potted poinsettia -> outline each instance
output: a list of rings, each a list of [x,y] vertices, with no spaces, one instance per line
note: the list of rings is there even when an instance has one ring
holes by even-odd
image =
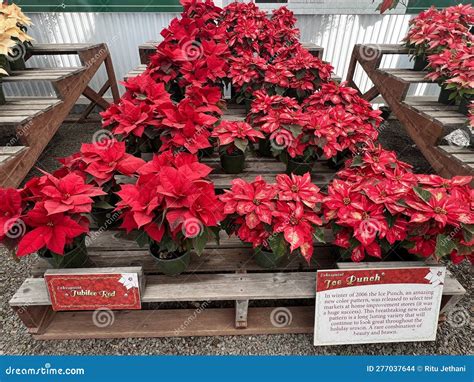
[[[467,105],[474,96],[474,73],[471,62],[474,62],[474,46],[462,42],[452,49],[448,49],[438,54],[433,54],[429,56],[430,68],[430,72],[426,77],[438,82],[442,89],[439,96],[438,101],[445,104],[453,104],[459,100],[459,111],[466,115],[468,111]]]
[[[231,189],[219,197],[224,204],[224,212],[226,216],[223,225],[228,234],[236,234],[243,242],[250,243],[254,249],[254,260],[261,266],[265,268],[276,268],[289,254],[302,255],[309,263],[313,253],[313,242],[315,238],[322,241],[322,234],[318,227],[322,224],[321,218],[315,211],[315,207],[322,199],[318,187],[311,183],[309,174],[302,176],[290,176],[281,174],[277,176],[277,184],[268,184],[259,175],[251,184],[240,179],[233,180]]]
[[[340,168],[348,157],[359,150],[361,146],[378,138],[378,129],[382,120],[380,110],[374,110],[371,104],[359,96],[357,90],[343,83],[329,82],[322,85],[320,90],[314,93],[303,102],[303,112],[308,115],[310,120],[306,128],[312,130],[316,140],[328,162],[329,167]]]
[[[27,33],[27,27],[31,25],[31,19],[25,15],[23,13],[19,7],[15,4],[4,4],[6,3],[0,5],[0,21],[4,31],[3,36],[9,36],[13,43],[6,43],[11,46],[7,56],[8,65],[11,70],[25,70],[25,55],[27,50],[31,45],[32,38]]]
[[[319,148],[316,144],[313,132],[307,129],[309,121],[309,114],[305,114],[295,98],[276,95],[270,96],[265,90],[254,92],[255,99],[252,104],[251,111],[247,118],[251,124],[265,135],[265,139],[259,140],[259,152],[265,156],[268,150],[275,156],[279,156],[287,165],[287,173],[294,173],[300,175],[310,171],[314,162],[317,158]]]
[[[64,166],[54,173],[59,175],[70,173],[78,174],[86,178],[88,183],[101,187],[107,193],[95,197],[91,212],[91,216],[98,226],[104,228],[109,228],[117,225],[119,213],[113,211],[118,200],[115,192],[120,189],[114,175],[121,175],[132,177],[136,175],[136,171],[145,163],[145,161],[130,154],[126,153],[126,143],[117,141],[116,139],[104,138],[93,143],[87,144],[82,144],[81,148],[79,152],[68,157],[59,160]]]
[[[262,133],[252,128],[248,123],[224,120],[213,131],[212,136],[218,139],[221,165],[223,169],[226,173],[233,174],[241,173],[245,166],[245,154],[249,146],[249,143],[255,143],[258,138],[264,138]]]
[[[423,70],[429,65],[428,56],[432,54],[439,53],[465,40],[469,40],[469,28],[473,21],[474,13],[472,6],[468,4],[464,5],[460,5],[454,6],[439,10],[434,7],[422,12],[410,21],[410,27],[406,37],[403,40],[406,47],[409,48],[410,52],[415,58],[415,63],[414,70]]]
[[[86,215],[92,208],[93,198],[105,194],[100,188],[85,183],[85,179],[77,174],[71,173],[59,178],[45,172],[43,176],[34,178],[28,182],[22,190],[6,189],[0,189],[0,199],[4,202],[1,206],[3,219],[2,230],[0,234],[0,241],[10,248],[16,248],[16,256],[21,257],[37,252],[40,257],[46,259],[54,268],[71,268],[85,266],[88,262],[87,251],[85,245],[85,238],[89,230],[89,224]]]
[[[198,156],[182,152],[174,155],[168,150],[163,153],[154,156],[153,160],[147,163],[138,170],[139,176],[136,184],[129,184],[121,185],[121,190],[117,192],[120,200],[117,204],[117,210],[121,211],[122,227],[128,232],[137,231],[135,237],[140,246],[148,245],[152,256],[156,260],[159,271],[169,275],[176,275],[182,273],[189,263],[191,250],[200,255],[209,240],[218,238],[218,225],[222,218],[222,204],[216,197],[213,184],[205,178],[211,172],[211,168],[198,162]]]

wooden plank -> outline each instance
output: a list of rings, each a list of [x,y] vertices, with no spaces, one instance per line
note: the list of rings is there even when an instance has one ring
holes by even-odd
[[[57,312],[49,325],[42,334],[32,336],[36,339],[45,340],[101,338],[136,338],[190,336],[235,335],[279,334],[288,333],[312,333],[314,324],[314,306],[306,306],[302,307],[287,307],[292,318],[288,325],[282,326],[273,326],[271,318],[275,308],[249,308],[248,327],[240,329],[234,327],[235,312],[234,308],[208,308],[200,310],[186,309],[123,311],[114,311],[113,322],[109,327],[99,327],[94,324],[93,316],[94,312]],[[194,320],[189,319],[196,316]]]
[[[73,67],[69,68],[63,68],[60,70],[56,69],[44,68],[34,68],[28,69],[21,71],[12,71],[10,76],[6,76],[2,78],[2,82],[9,82],[28,81],[39,80],[58,81],[66,78],[72,75],[77,74],[85,70],[85,67]]]
[[[383,74],[386,74],[396,79],[406,83],[429,83],[434,82],[424,77],[429,73],[425,71],[415,71],[408,69],[379,69],[377,70]]]
[[[9,154],[0,154],[0,164],[3,164],[14,158],[16,156]]]
[[[205,249],[200,257],[194,253],[191,254],[191,261],[185,273],[233,272],[237,270],[244,270],[250,272],[262,271],[262,268],[254,260],[252,248],[243,246],[240,248],[214,248]],[[157,267],[156,261],[150,254],[148,249],[137,249],[136,250],[130,249],[125,250],[107,251],[89,249],[88,253],[92,264],[96,267],[107,267],[112,265],[117,267],[142,266],[144,270],[145,274],[156,274],[160,273]],[[326,269],[334,268],[336,262],[339,258],[338,252],[329,245],[315,245],[314,255],[309,265],[301,256],[292,256],[283,260],[282,263],[273,271],[292,271]],[[41,277],[50,266],[45,260],[38,258],[38,261],[33,264],[30,271],[32,276]]]
[[[473,154],[474,153],[474,149],[466,147],[456,146],[452,146],[445,145],[441,146],[438,146],[439,149],[446,152],[447,153],[469,154]]]
[[[72,54],[76,54],[81,51],[96,48],[103,44],[71,43],[36,43],[28,49],[28,52],[33,55],[53,55]]]
[[[474,151],[473,153],[459,154],[452,154],[453,156],[454,157],[464,163],[474,163]]]
[[[13,155],[17,155],[26,150],[28,148],[24,146],[0,146],[0,155],[4,155],[6,154]]]

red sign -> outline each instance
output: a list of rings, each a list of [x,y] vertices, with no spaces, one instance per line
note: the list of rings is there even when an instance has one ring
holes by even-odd
[[[128,273],[114,274],[110,273],[108,274],[46,274],[45,279],[52,305],[53,311],[74,310],[93,310],[101,308],[105,308],[117,310],[126,309],[141,309],[138,273]]]
[[[382,284],[431,284],[438,280],[444,279],[444,273],[442,269],[436,270],[436,276],[429,268],[423,267],[418,268],[369,269],[349,270],[344,270],[318,271],[317,276],[317,285],[316,290],[317,292],[326,290],[343,288],[367,285]]]

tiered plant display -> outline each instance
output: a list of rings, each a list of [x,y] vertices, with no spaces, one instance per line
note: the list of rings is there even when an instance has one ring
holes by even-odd
[[[149,246],[161,272],[175,275],[186,269],[191,250],[201,254],[205,245],[223,229],[255,247],[256,260],[263,266],[274,268],[284,256],[301,256],[308,262],[319,254],[312,249],[314,240],[322,240],[320,228],[333,229],[335,243],[356,262],[367,256],[382,260],[385,254],[401,248],[421,258],[450,256],[454,262],[472,258],[474,228],[471,177],[461,177],[448,180],[435,176],[412,174],[409,165],[398,160],[395,153],[384,150],[376,143],[381,116],[351,88],[330,81],[332,67],[308,54],[298,41],[292,13],[285,8],[278,9],[269,19],[252,3],[233,3],[223,10],[211,3],[186,0],[181,18],[174,19],[162,33],[163,39],[145,72],[125,83],[126,91],[121,100],[103,113],[104,126],[112,131],[114,137],[83,145],[80,152],[62,160],[63,166],[57,172],[33,179],[21,190],[0,190],[2,202],[0,241],[13,247],[18,243],[17,256],[37,252],[55,259],[80,246],[89,226],[85,215],[102,207],[121,214],[121,228],[134,235],[139,244]],[[203,151],[218,145],[224,155],[244,150],[259,139],[262,146],[288,163],[287,172],[293,175],[275,174],[275,182],[258,177],[251,182],[236,178],[222,196],[216,196],[211,167],[204,164]],[[222,98],[222,83],[233,83],[239,101],[252,104],[245,123],[221,120],[226,103]],[[340,165],[348,158],[324,194],[312,183],[309,171],[318,157],[335,160]],[[11,241],[10,223],[24,222],[25,232]],[[148,162],[141,158],[142,152],[156,153]]]

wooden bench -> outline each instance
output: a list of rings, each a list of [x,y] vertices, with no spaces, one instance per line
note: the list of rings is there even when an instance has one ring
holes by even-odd
[[[156,274],[152,258],[146,251],[138,249],[135,243],[119,239],[104,233],[89,245],[90,258],[100,267],[99,260],[119,267],[143,265],[146,274],[146,286],[142,293],[143,311],[113,311],[113,324],[104,328],[94,325],[93,312],[53,312],[43,277],[26,279],[10,301],[10,305],[17,313],[34,338],[46,340],[57,339],[108,338],[258,334],[313,333],[315,286],[315,269],[374,267],[421,266],[421,262],[373,263],[354,264],[336,263],[337,258],[328,246],[316,246],[315,251],[315,260],[309,267],[302,259],[294,258],[271,272],[263,270],[252,260],[250,248],[232,239],[224,240],[220,247],[210,246],[200,257],[192,256],[191,263],[185,274],[173,277]],[[448,311],[466,292],[449,272],[443,289],[442,312]],[[155,304],[192,302],[197,308],[157,308]],[[285,325],[276,325],[273,316],[282,310],[292,318]],[[212,306],[212,302],[234,302],[234,308]],[[265,305],[274,302],[270,306],[259,306],[258,301],[265,301]],[[198,315],[198,319],[188,320]],[[286,306],[289,300],[294,303]],[[255,302],[249,307],[251,301]]]
[[[399,45],[356,44],[353,50],[346,80],[349,85],[356,88],[366,100],[372,100],[380,94],[398,119],[403,125],[412,139],[436,172],[442,176],[449,178],[456,175],[474,175],[473,169],[468,163],[464,163],[445,150],[438,147],[444,137],[455,130],[461,128],[469,132],[467,127],[468,121],[466,116],[458,112],[456,107],[444,105],[437,102],[437,98],[431,97],[407,97],[408,91],[411,85],[421,83],[431,83],[432,81],[426,78],[427,71],[415,71],[411,69],[392,69],[380,67],[383,56],[389,54],[402,54],[407,55],[409,50]],[[362,95],[354,81],[354,76],[357,65],[360,65],[367,74],[374,86]]]
[[[110,104],[102,97],[110,87],[115,102],[119,100],[119,95],[110,55],[106,44],[35,44],[27,53],[26,59],[36,55],[77,55],[81,63],[79,67],[34,68],[18,71],[13,71],[10,76],[2,77],[2,83],[27,83],[33,81],[49,82],[56,92],[56,98],[37,98],[33,97],[7,98],[7,103],[0,106],[0,126],[11,138],[4,150],[12,147],[21,146],[27,147],[20,152],[5,158],[0,164],[0,187],[17,187],[35,163],[38,158],[67,116],[81,94],[85,95],[91,102],[79,119],[84,120],[96,105],[106,109]],[[87,85],[103,63],[108,75],[108,79],[97,93]]]

